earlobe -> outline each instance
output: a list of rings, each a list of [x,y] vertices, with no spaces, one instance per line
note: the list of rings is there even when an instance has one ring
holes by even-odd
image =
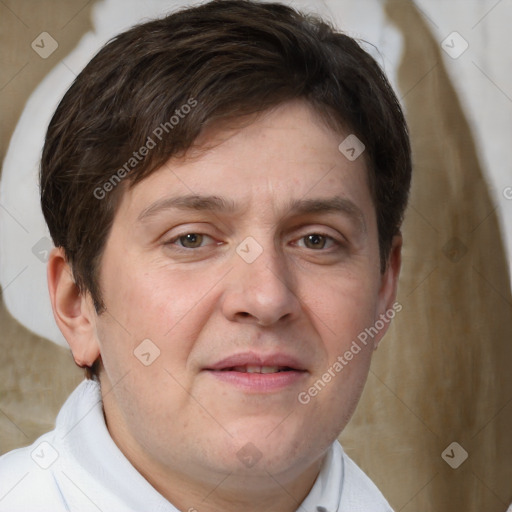
[[[81,294],[73,278],[71,269],[66,259],[62,248],[54,248],[50,254],[47,269],[47,277],[50,296],[54,317],[59,328],[68,342],[77,365],[83,367],[92,365],[100,355],[99,346],[95,330],[94,311],[91,302],[85,294]]]
[[[392,319],[398,311],[402,309],[400,304],[398,309],[396,303],[396,299],[398,283],[401,266],[402,235],[398,234],[393,237],[387,265],[385,272],[382,274],[381,285],[379,292],[379,297],[377,313],[376,317],[384,324],[378,335],[374,339],[374,351],[378,348],[380,341],[388,329]]]

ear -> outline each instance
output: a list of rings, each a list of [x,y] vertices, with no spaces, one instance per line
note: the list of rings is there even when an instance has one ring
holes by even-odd
[[[47,277],[50,296],[54,317],[59,328],[70,346],[76,364],[81,367],[92,366],[100,354],[99,346],[95,329],[95,310],[91,300],[89,294],[80,294],[77,286],[74,281],[71,269],[66,259],[62,248],[54,248],[50,254],[47,267]]]
[[[374,340],[374,349],[376,350],[380,341],[388,329],[392,319],[402,309],[402,305],[396,303],[397,288],[401,265],[402,234],[398,234],[393,237],[389,256],[385,272],[381,275],[381,283],[379,292],[378,305],[376,313],[376,323],[379,322],[385,325],[379,331]]]

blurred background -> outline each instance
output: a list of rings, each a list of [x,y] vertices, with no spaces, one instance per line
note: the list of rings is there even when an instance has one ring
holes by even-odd
[[[413,142],[414,172],[411,200],[404,227],[404,262],[398,299],[403,307],[375,356],[366,389],[352,421],[340,438],[345,449],[381,489],[396,511],[411,512],[504,512],[512,501],[512,301],[510,287],[512,240],[512,61],[509,30],[512,13],[511,0],[287,0],[289,5],[327,17],[339,28],[376,46],[365,45],[387,72],[405,108]],[[0,454],[32,442],[41,434],[53,428],[56,413],[70,392],[83,378],[53,321],[46,288],[45,263],[51,243],[38,206],[37,167],[46,126],[61,96],[93,54],[112,36],[140,20],[158,16],[194,2],[173,0],[0,0],[0,110],[1,114],[0,153],[3,162],[0,189]]]

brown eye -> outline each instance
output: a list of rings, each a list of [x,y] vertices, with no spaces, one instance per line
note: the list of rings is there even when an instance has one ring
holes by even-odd
[[[195,233],[188,233],[188,234],[181,236],[177,239],[182,247],[187,248],[196,248],[200,247],[204,239],[204,235]]]
[[[325,246],[329,237],[323,235],[317,234],[310,234],[303,237],[304,243],[305,246],[310,249],[321,249],[325,248]]]

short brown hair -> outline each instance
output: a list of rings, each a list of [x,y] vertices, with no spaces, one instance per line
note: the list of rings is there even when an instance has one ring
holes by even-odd
[[[80,291],[90,293],[99,314],[104,308],[97,276],[100,260],[123,189],[139,182],[175,155],[184,154],[192,145],[206,124],[263,111],[289,100],[302,99],[310,104],[330,127],[340,132],[355,134],[364,144],[370,189],[376,210],[382,272],[386,267],[392,239],[399,231],[407,201],[411,175],[411,161],[408,131],[400,105],[389,83],[376,61],[353,39],[337,31],[326,22],[278,3],[263,3],[247,0],[214,0],[205,4],[179,11],[163,18],[141,24],[119,35],[106,44],[78,76],[61,101],[49,125],[43,150],[40,176],[42,209],[55,245],[63,248]]]

